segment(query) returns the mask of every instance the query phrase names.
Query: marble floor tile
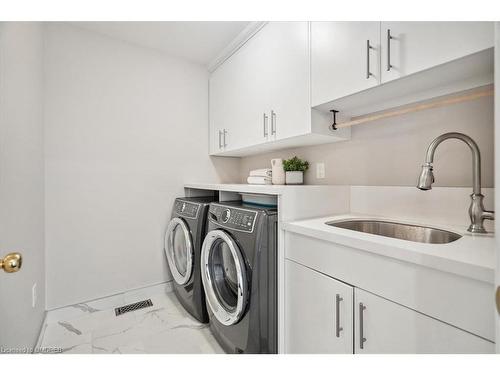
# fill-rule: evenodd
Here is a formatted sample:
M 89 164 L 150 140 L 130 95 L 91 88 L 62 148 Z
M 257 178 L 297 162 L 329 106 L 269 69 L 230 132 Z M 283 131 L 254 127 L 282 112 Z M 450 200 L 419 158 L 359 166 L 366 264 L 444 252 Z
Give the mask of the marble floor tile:
M 89 315 L 96 312 L 110 310 L 125 304 L 123 294 L 119 294 L 95 300 L 72 305 L 65 307 L 48 311 L 46 323 L 56 322 L 62 320 L 70 320 Z
M 75 322 L 75 327 L 81 328 L 86 332 L 92 332 L 93 338 L 97 338 L 120 333 L 130 329 L 137 324 L 137 319 L 133 314 L 129 313 L 118 316 L 115 315 L 114 310 L 107 310 L 94 314 L 79 321 Z
M 66 348 L 64 348 L 61 354 L 91 354 L 93 353 L 92 349 L 92 345 L 90 343 L 86 343 L 84 344 L 76 345 L 72 347 Z
M 208 342 L 206 335 L 208 327 L 201 326 L 196 328 L 187 328 L 181 327 L 168 330 L 149 336 L 143 340 L 144 347 L 147 353 L 162 353 L 185 354 L 193 353 L 208 354 L 212 354 L 223 351 L 219 348 L 215 347 L 212 342 Z
M 48 329 L 47 332 L 42 340 L 41 345 L 42 348 L 60 348 L 64 353 L 66 350 L 70 350 L 78 346 L 85 344 L 91 344 L 92 338 L 90 333 L 72 334 L 62 334 L 54 330 Z
M 91 342 L 89 336 L 86 333 L 74 328 L 71 324 L 64 321 L 60 321 L 62 322 L 58 322 L 47 324 L 44 335 L 41 341 L 41 346 L 43 347 L 58 346 L 60 344 L 65 344 L 62 346 L 72 346 L 78 344 L 87 343 Z M 89 338 L 88 340 L 83 339 L 86 337 Z
M 121 332 L 105 336 L 95 337 L 92 339 L 92 343 L 94 350 L 94 354 L 98 351 L 105 353 L 118 353 L 120 347 L 128 346 L 134 343 L 140 342 L 142 343 L 143 339 L 149 336 L 150 332 L 144 330 L 136 327 L 132 327 L 121 331 Z
M 62 348 L 62 353 L 75 354 L 81 353 L 108 354 L 119 353 L 123 354 L 166 353 L 224 353 L 209 330 L 208 325 L 200 323 L 184 310 L 174 294 L 170 283 L 132 291 L 102 299 L 74 305 L 48 312 L 45 328 L 40 341 L 41 345 Z M 153 306 L 127 313 L 117 317 L 113 308 L 149 298 L 153 301 Z
M 144 346 L 142 342 L 136 342 L 132 343 L 117 347 L 112 353 L 113 354 L 147 354 Z
M 80 318 L 80 317 L 91 314 L 92 310 L 82 306 L 86 304 L 82 304 L 72 305 L 65 307 L 53 310 L 48 311 L 46 321 L 48 324 L 58 322 L 56 321 L 64 320 Z

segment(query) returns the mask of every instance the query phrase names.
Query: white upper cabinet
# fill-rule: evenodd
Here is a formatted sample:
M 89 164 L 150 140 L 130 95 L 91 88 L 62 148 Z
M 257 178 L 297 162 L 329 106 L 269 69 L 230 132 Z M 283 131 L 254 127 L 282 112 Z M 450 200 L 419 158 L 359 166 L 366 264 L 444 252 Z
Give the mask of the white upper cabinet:
M 310 132 L 311 128 L 309 74 L 309 35 L 307 22 L 272 22 L 267 24 L 214 72 L 210 79 L 210 121 L 212 133 L 215 133 L 216 147 L 212 151 L 229 151 Z M 218 129 L 226 130 L 226 147 L 222 141 L 219 148 Z
M 311 22 L 312 105 L 315 109 L 326 113 L 332 109 L 340 111 L 339 115 L 344 119 L 378 111 L 393 107 L 486 85 L 492 83 L 493 60 L 491 50 L 494 38 L 493 22 Z M 389 85 L 382 85 L 394 81 Z
M 271 140 L 278 139 L 283 139 L 308 133 L 311 129 L 310 81 L 309 26 L 307 22 L 273 22 L 266 25 L 261 32 L 261 36 L 266 45 L 266 68 L 264 72 L 265 80 L 264 89 L 266 93 L 267 102 L 264 110 L 269 116 L 270 132 Z
M 348 139 L 350 132 L 345 130 L 333 132 L 328 128 L 330 119 L 320 115 L 313 117 L 311 111 L 310 88 L 310 39 L 308 22 L 270 22 L 265 25 L 231 56 L 211 74 L 209 85 L 210 151 L 212 155 L 242 156 L 275 149 L 331 142 Z
M 492 22 L 381 22 L 382 56 L 382 82 L 386 82 L 417 72 L 493 47 L 494 41 L 494 31 Z
M 249 145 L 267 141 L 267 137 L 264 136 L 262 109 L 266 100 L 266 93 L 263 86 L 265 82 L 264 78 L 260 73 L 265 65 L 265 55 L 260 41 L 258 38 L 251 40 L 229 59 L 224 62 L 217 70 L 212 73 L 209 84 L 209 108 L 211 151 L 212 155 L 227 150 L 242 148 Z
M 312 94 L 312 106 L 318 105 L 334 99 L 349 95 L 380 84 L 380 22 L 311 22 Z
M 339 122 L 349 118 L 443 95 L 489 84 L 492 79 L 493 22 L 269 22 L 263 26 L 211 74 L 209 86 L 210 149 L 211 155 L 243 156 L 276 149 L 333 142 L 350 139 L 349 129 L 331 130 L 331 110 L 337 110 Z
M 234 92 L 235 88 L 228 84 L 236 73 L 233 65 L 228 63 L 224 68 L 217 71 L 212 77 L 209 84 L 210 96 L 209 114 L 210 146 L 210 153 L 216 153 L 224 148 L 223 131 L 231 126 L 231 118 L 236 120 L 236 97 Z M 224 102 L 227 106 L 215 106 L 211 104 L 214 102 Z

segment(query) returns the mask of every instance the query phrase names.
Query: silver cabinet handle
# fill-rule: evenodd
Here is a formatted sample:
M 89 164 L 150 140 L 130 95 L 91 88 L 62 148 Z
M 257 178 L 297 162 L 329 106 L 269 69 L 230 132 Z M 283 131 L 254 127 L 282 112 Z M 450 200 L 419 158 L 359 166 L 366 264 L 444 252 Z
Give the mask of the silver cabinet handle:
M 263 115 L 263 134 L 264 138 L 267 138 L 268 136 L 268 117 L 265 112 Z
M 344 328 L 340 327 L 340 302 L 343 301 L 343 297 L 342 299 L 339 294 L 336 294 L 336 337 L 340 337 L 340 332 L 344 330 L 342 329 Z
M 391 30 L 389 29 L 387 29 L 387 71 L 390 71 L 393 66 L 392 66 L 390 61 L 391 57 L 391 53 L 390 48 L 391 50 L 391 40 L 394 39 L 391 35 Z
M 368 40 L 367 39 L 366 48 L 366 53 L 367 57 L 366 66 L 367 64 L 366 71 L 366 79 L 368 79 L 373 75 L 370 71 L 370 50 L 374 48 L 370 45 L 370 41 Z
M 272 109 L 271 111 L 271 135 L 275 135 L 276 133 L 276 114 Z
M 364 349 L 364 343 L 366 342 L 366 338 L 364 336 L 364 311 L 366 308 L 363 303 L 359 303 L 359 331 L 360 349 Z
M 227 131 L 225 128 L 223 131 L 223 144 L 224 148 L 227 147 L 226 137 L 227 133 Z
M 223 148 L 222 147 L 222 142 L 221 138 L 222 136 L 222 132 L 223 131 L 219 130 L 219 139 L 218 137 L 219 143 L 219 149 Z

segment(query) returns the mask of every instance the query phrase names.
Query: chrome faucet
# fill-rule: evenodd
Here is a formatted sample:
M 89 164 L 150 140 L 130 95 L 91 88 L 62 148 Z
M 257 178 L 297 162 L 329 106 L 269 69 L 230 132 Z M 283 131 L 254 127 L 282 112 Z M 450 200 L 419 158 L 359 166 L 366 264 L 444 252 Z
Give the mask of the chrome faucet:
M 434 154 L 437 146 L 447 139 L 458 139 L 466 143 L 472 151 L 473 171 L 473 193 L 470 195 L 471 199 L 471 204 L 469 208 L 469 213 L 471 224 L 467 230 L 472 233 L 487 233 L 483 225 L 484 219 L 494 220 L 494 212 L 485 210 L 483 204 L 484 197 L 481 193 L 481 162 L 480 151 L 474 140 L 465 134 L 455 132 L 451 132 L 440 135 L 432 141 L 427 150 L 425 162 L 422 166 L 422 170 L 418 180 L 417 188 L 421 190 L 430 190 L 434 182 L 433 165 Z

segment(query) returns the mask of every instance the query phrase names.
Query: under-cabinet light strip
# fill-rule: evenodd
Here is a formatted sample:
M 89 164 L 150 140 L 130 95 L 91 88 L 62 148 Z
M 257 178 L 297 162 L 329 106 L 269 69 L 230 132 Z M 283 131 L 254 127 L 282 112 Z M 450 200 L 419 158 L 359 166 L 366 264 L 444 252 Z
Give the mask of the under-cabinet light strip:
M 336 124 L 336 128 L 341 128 L 348 127 L 378 120 L 397 116 L 420 111 L 429 109 L 442 107 L 474 100 L 484 97 L 493 96 L 495 91 L 491 89 L 481 91 L 468 94 L 434 101 L 410 106 L 405 107 L 400 109 L 387 111 L 380 113 L 365 116 L 341 123 Z

